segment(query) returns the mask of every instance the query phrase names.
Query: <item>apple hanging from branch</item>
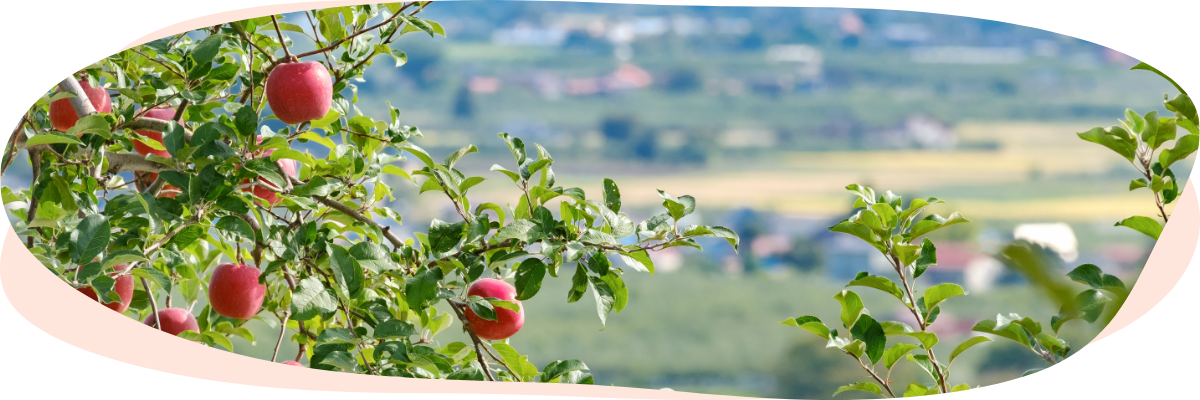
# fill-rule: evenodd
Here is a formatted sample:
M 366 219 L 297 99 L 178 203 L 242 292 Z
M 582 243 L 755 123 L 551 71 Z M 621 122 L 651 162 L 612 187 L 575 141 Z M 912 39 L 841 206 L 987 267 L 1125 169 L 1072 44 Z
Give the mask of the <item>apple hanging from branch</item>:
M 471 328 L 479 338 L 489 340 L 502 340 L 513 336 L 523 327 L 524 319 L 524 309 L 520 301 L 515 299 L 517 293 L 516 288 L 506 282 L 497 279 L 483 278 L 472 283 L 467 292 L 468 296 L 478 296 L 486 298 L 490 297 L 515 303 L 520 307 L 520 311 L 513 311 L 505 308 L 495 307 L 496 321 L 491 321 L 478 316 L 469 308 L 466 309 L 466 317 Z
M 256 267 L 240 264 L 227 263 L 219 265 L 213 272 L 209 284 L 208 296 L 211 309 L 221 315 L 236 319 L 248 319 L 254 317 L 261 309 L 266 293 L 266 287 L 258 282 L 260 272 Z
M 112 291 L 116 293 L 121 301 L 111 302 L 101 302 L 105 306 L 119 313 L 125 312 L 128 308 L 132 299 L 134 288 L 134 281 L 132 275 L 124 275 L 116 277 L 128 267 L 124 264 L 114 266 L 115 273 L 108 275 L 116 278 Z M 78 288 L 77 290 L 95 301 L 100 301 L 97 294 L 91 286 Z
M 50 104 L 48 112 L 51 124 L 54 129 L 62 132 L 66 132 L 76 124 L 79 118 L 69 99 L 64 98 L 55 101 Z M 80 80 L 79 82 L 95 110 L 102 113 L 108 113 L 112 111 L 112 101 L 107 91 L 103 88 L 94 88 L 85 80 Z
M 288 124 L 294 124 L 323 118 L 331 108 L 333 89 L 331 77 L 323 64 L 313 61 L 284 63 L 277 66 L 269 73 L 265 88 L 267 101 L 276 117 L 281 121 Z

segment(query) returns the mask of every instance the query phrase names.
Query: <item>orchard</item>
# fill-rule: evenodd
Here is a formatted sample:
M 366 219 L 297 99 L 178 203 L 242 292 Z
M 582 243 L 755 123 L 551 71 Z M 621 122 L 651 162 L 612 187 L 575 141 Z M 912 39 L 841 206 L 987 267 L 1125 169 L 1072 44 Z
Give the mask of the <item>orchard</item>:
M 572 383 L 594 383 L 584 362 L 560 359 L 538 369 L 506 341 L 521 331 L 527 311 L 521 302 L 538 295 L 544 279 L 571 279 L 568 303 L 592 294 L 602 323 L 629 304 L 623 274 L 655 271 L 648 253 L 677 245 L 699 248 L 696 237 L 724 238 L 736 251 L 739 237 L 726 227 L 678 224 L 696 208 L 696 198 L 660 193 L 663 212 L 638 223 L 621 210 L 621 193 L 615 181 L 604 179 L 601 194 L 556 185 L 553 156 L 543 147 L 502 132 L 497 138 L 511 151 L 512 159 L 492 166 L 487 178 L 456 168 L 458 162 L 478 150 L 472 145 L 436 158 L 418 146 L 422 132 L 406 124 L 395 107 L 383 116 L 364 115 L 357 107 L 357 82 L 371 63 L 387 61 L 401 68 L 408 58 L 394 41 L 406 34 L 445 36 L 441 25 L 418 16 L 431 1 L 336 7 L 299 13 L 303 27 L 273 15 L 207 27 L 136 46 L 93 63 L 59 83 L 23 115 L 4 153 L 5 171 L 21 151 L 27 152 L 34 176 L 29 189 L 3 189 L 3 201 L 21 222 L 14 227 L 32 253 L 65 283 L 111 309 L 166 334 L 232 351 L 231 336 L 256 340 L 244 324 L 254 319 L 270 323 L 280 331 L 274 343 L 273 362 L 332 371 L 419 378 Z M 437 220 L 408 239 L 394 233 L 403 213 L 380 204 L 401 189 L 444 198 L 457 211 L 454 221 Z M 512 182 L 512 203 L 473 203 L 468 191 L 486 178 Z M 471 342 L 439 342 L 436 335 L 458 322 Z M 326 149 L 326 156 L 293 148 L 299 142 Z M 298 354 L 279 354 L 285 340 L 299 344 Z M 389 175 L 411 184 L 397 189 L 386 184 Z M 296 52 L 294 40 L 311 42 L 312 51 Z M 403 167 L 410 156 L 420 163 L 417 169 Z

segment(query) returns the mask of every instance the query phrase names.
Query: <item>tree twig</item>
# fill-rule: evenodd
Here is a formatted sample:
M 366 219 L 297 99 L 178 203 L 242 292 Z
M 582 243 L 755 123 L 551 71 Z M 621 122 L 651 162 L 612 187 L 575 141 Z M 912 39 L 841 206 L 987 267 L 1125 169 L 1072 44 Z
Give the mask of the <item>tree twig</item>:
M 496 381 L 496 379 L 492 374 L 481 349 L 484 345 L 479 337 L 475 333 L 471 327 L 464 313 L 460 308 L 463 305 L 451 299 L 446 299 L 464 326 L 464 330 L 470 337 L 474 345 L 478 361 L 486 376 L 489 381 Z
M 157 302 L 154 295 L 149 286 L 145 278 L 139 277 L 141 283 L 151 303 L 152 311 L 154 318 L 154 325 L 159 331 L 163 331 L 162 330 L 159 311 L 157 306 Z M 126 271 L 132 270 L 132 266 L 126 269 Z
M 283 36 L 276 19 L 275 15 L 271 15 L 271 19 L 279 39 L 280 44 L 284 51 L 285 55 L 285 59 L 289 61 L 289 62 L 294 60 L 286 44 Z

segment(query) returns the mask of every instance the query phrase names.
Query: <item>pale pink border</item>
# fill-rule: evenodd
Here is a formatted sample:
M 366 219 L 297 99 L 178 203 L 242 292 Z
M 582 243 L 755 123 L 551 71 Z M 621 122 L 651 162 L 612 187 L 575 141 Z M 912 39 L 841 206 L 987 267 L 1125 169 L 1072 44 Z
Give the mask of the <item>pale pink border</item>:
M 2 248 L 6 256 L 0 268 L 0 283 L 13 307 L 32 324 L 50 335 L 79 348 L 111 359 L 174 374 L 217 381 L 267 387 L 321 391 L 400 393 L 502 394 L 654 399 L 735 399 L 739 397 L 605 386 L 585 386 L 552 384 L 449 381 L 382 377 L 322 371 L 277 364 L 193 344 L 151 329 L 139 322 L 120 315 L 77 293 L 45 269 L 24 246 L 10 227 Z M 1200 231 L 1200 210 L 1192 183 L 1188 182 L 1174 214 L 1152 252 L 1141 276 L 1124 306 L 1109 325 L 1093 341 L 1099 340 L 1132 323 L 1161 301 L 1176 284 L 1191 261 Z M 362 1 L 322 1 L 256 7 L 214 14 L 178 23 L 151 33 L 129 44 L 127 48 L 175 33 L 236 20 L 308 9 L 357 4 Z M 111 345 L 130 342 L 143 344 L 135 347 Z

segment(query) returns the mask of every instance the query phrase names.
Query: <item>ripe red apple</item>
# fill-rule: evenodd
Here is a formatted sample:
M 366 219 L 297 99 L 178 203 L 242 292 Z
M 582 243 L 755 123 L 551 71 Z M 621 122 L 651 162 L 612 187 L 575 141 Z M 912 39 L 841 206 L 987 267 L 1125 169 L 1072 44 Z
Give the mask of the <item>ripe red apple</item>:
M 281 201 L 276 192 L 269 189 L 258 186 L 253 186 L 255 187 L 242 189 L 243 192 L 252 192 L 257 197 L 267 201 L 272 207 Z M 290 159 L 282 159 L 277 162 L 287 176 L 298 177 L 298 162 Z M 247 156 L 257 158 L 270 157 L 276 149 L 272 148 L 259 151 Z M 279 187 L 263 179 L 259 178 L 258 182 L 271 187 L 277 188 Z M 264 138 L 263 136 L 258 136 L 258 143 L 262 142 Z M 240 184 L 245 184 L 250 183 L 250 180 L 245 180 Z
M 145 117 L 166 120 L 171 120 L 174 116 L 176 112 L 173 108 L 159 107 L 147 111 L 144 115 Z M 154 154 L 163 157 L 171 157 L 170 153 L 165 150 L 155 150 L 137 140 L 133 140 L 133 147 L 136 152 L 143 155 Z M 144 131 L 140 130 L 136 132 L 152 140 L 157 140 L 161 145 L 162 141 L 162 132 Z
M 132 275 L 125 275 L 117 278 L 112 290 L 117 293 L 120 300 L 119 302 L 101 303 L 105 306 L 117 312 L 122 313 L 127 310 L 132 298 L 134 287 L 134 281 Z M 97 294 L 92 287 L 83 287 L 76 289 L 96 302 L 100 302 Z M 116 273 L 108 275 L 111 277 L 115 277 L 127 268 L 127 265 L 121 264 L 114 267 Z
M 287 365 L 304 367 L 303 364 L 300 363 L 295 361 L 289 360 L 282 363 L 283 364 Z
M 69 99 L 60 99 L 51 103 L 49 107 L 49 118 L 54 129 L 62 132 L 66 132 L 75 125 L 79 118 Z M 79 82 L 94 108 L 99 112 L 104 113 L 108 113 L 112 111 L 112 105 L 111 98 L 108 94 L 107 90 L 103 88 L 92 88 L 85 79 Z M 58 91 L 62 91 L 61 87 Z
M 524 320 L 524 310 L 523 305 L 518 312 L 495 306 L 497 321 L 490 321 L 479 317 L 468 307 L 466 311 L 466 316 L 471 328 L 479 338 L 490 340 L 501 340 L 513 336 L 522 328 Z M 476 281 L 470 285 L 467 292 L 468 296 L 475 295 L 486 298 L 491 297 L 512 302 L 520 306 L 521 302 L 515 299 L 517 293 L 515 287 L 503 281 L 489 278 L 484 278 Z
M 271 71 L 266 82 L 266 94 L 267 100 L 275 116 L 281 121 L 288 124 L 296 124 L 307 121 L 323 118 L 330 109 L 333 91 L 331 78 L 324 64 L 314 61 L 279 64 Z
M 172 335 L 177 335 L 182 332 L 188 330 L 199 332 L 200 330 L 195 317 L 185 309 L 175 308 L 160 309 L 157 314 L 161 317 L 161 330 Z M 152 314 L 144 320 L 144 324 L 153 327 L 155 326 L 155 315 Z
M 211 309 L 221 315 L 236 319 L 248 319 L 254 317 L 260 310 L 266 294 L 266 287 L 258 282 L 260 271 L 252 266 L 237 264 L 228 263 L 220 265 L 214 270 L 210 279 L 208 292 Z

